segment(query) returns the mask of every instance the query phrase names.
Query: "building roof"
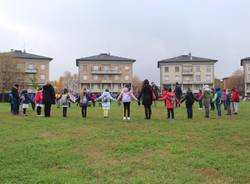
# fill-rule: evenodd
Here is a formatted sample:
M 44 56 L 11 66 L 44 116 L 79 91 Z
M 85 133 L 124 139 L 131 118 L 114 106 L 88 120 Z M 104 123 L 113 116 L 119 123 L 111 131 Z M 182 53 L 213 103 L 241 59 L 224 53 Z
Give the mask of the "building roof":
M 241 59 L 241 67 L 243 65 L 243 61 L 250 61 L 250 57 L 246 57 L 246 58 Z
M 26 59 L 30 59 L 45 60 L 50 60 L 50 62 L 53 58 L 42 56 L 29 53 L 25 52 L 27 51 L 15 50 L 11 50 L 10 52 L 6 52 L 0 53 L 0 55 L 4 55 L 9 56 L 16 58 Z
M 214 62 L 214 63 L 218 61 L 214 59 L 203 58 L 194 56 L 193 56 L 190 54 L 186 55 L 182 55 L 175 57 L 171 58 L 158 61 L 158 69 L 161 62 L 162 63 L 189 63 L 193 62 L 191 63 L 196 62 Z
M 135 59 L 131 59 L 117 56 L 111 55 L 108 53 L 101 53 L 101 54 L 93 56 L 80 58 L 78 59 L 76 59 L 76 65 L 79 66 L 79 62 L 84 61 L 112 61 L 125 62 L 123 61 L 128 62 L 133 62 L 137 61 Z

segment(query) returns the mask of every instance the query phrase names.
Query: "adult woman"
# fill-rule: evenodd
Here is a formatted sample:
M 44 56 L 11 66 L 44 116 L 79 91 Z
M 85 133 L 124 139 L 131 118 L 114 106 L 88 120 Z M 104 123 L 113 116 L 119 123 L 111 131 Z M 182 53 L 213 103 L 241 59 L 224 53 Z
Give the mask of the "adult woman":
M 51 111 L 51 105 L 54 104 L 55 104 L 55 91 L 52 85 L 48 82 L 46 82 L 46 83 L 43 87 L 43 99 L 44 109 L 45 117 L 50 117 Z
M 142 104 L 144 105 L 145 113 L 145 119 L 151 119 L 151 116 L 152 112 L 151 107 L 153 99 L 153 95 L 152 88 L 150 85 L 148 80 L 147 79 L 143 81 L 143 84 L 142 89 L 138 98 L 140 100 L 142 97 Z

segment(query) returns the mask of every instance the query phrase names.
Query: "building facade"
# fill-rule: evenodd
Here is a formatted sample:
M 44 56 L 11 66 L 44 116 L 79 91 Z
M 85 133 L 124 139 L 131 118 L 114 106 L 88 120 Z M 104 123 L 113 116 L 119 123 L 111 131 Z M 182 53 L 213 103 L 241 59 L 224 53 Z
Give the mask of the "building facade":
M 22 84 L 24 88 L 29 90 L 30 92 L 34 92 L 34 87 L 37 86 L 42 86 L 45 82 L 49 80 L 49 65 L 52 58 L 28 53 L 26 51 L 16 50 L 12 50 L 9 52 L 0 53 L 0 55 L 3 55 L 11 58 L 11 61 L 15 63 L 18 70 L 24 74 L 23 77 Z
M 198 57 L 193 56 L 191 54 L 187 55 L 183 55 L 159 61 L 158 62 L 158 67 L 160 70 L 160 81 L 161 87 L 169 87 L 174 88 L 174 87 L 177 81 L 180 85 L 181 85 L 183 90 L 185 91 L 189 88 L 192 90 L 198 90 L 202 88 L 204 84 L 205 85 L 213 86 L 214 84 L 214 65 L 217 61 L 217 60 Z
M 105 89 L 109 88 L 108 89 L 113 92 L 119 92 L 124 84 L 132 85 L 133 73 L 133 64 L 136 60 L 117 56 L 115 56 L 105 53 L 103 53 L 98 55 L 87 57 L 76 59 L 76 64 L 78 68 L 79 72 L 80 84 L 80 88 L 85 88 L 89 89 L 93 92 L 97 93 L 101 92 Z
M 243 66 L 244 77 L 244 81 L 245 87 L 244 86 L 245 96 L 250 96 L 250 57 L 246 57 L 248 58 L 241 59 L 241 66 Z

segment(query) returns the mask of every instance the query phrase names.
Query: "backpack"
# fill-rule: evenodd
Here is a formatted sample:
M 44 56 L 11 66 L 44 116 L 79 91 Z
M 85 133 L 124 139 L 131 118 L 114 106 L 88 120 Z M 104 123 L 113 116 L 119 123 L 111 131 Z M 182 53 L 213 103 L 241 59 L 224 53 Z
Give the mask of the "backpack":
M 109 102 L 109 99 L 107 95 L 104 95 L 102 99 L 102 102 L 105 103 Z
M 68 96 L 69 95 L 66 94 L 62 95 L 62 96 L 60 100 L 61 105 L 68 105 Z
M 173 104 L 175 104 L 176 100 L 174 96 L 170 96 L 170 102 Z
M 83 96 L 80 101 L 80 105 L 83 106 L 87 104 L 88 102 L 88 100 L 86 96 Z

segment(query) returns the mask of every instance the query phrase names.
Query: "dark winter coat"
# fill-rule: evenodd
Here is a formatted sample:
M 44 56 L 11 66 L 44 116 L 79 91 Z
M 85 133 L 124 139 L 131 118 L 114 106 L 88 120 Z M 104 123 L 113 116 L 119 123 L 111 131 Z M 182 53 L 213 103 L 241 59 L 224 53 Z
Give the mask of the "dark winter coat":
M 12 96 L 12 100 L 13 104 L 19 104 L 20 103 L 20 99 L 19 95 L 18 88 L 14 87 L 12 87 L 11 92 Z
M 188 91 L 185 96 L 181 101 L 182 102 L 186 101 L 185 102 L 187 109 L 188 107 L 192 107 L 195 101 L 197 101 L 197 100 L 191 91 Z
M 149 85 L 145 85 L 142 89 L 138 98 L 140 100 L 142 97 L 142 104 L 145 105 L 151 105 L 153 100 L 152 87 Z
M 55 92 L 53 86 L 49 84 L 47 84 L 43 86 L 43 104 L 55 104 Z
M 183 93 L 181 87 L 178 85 L 177 85 L 174 91 L 176 96 L 180 101 L 181 98 Z

